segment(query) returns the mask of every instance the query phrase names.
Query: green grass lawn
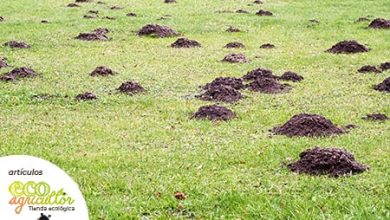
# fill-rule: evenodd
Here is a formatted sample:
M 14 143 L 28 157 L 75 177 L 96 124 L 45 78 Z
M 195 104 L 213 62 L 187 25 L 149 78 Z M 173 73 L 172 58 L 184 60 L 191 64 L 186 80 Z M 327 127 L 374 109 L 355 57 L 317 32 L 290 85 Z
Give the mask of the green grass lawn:
M 15 83 L 0 83 L 0 155 L 26 154 L 41 157 L 58 165 L 71 175 L 79 185 L 86 198 L 91 219 L 109 220 L 148 218 L 153 219 L 191 218 L 200 219 L 390 219 L 390 121 L 382 123 L 361 120 L 367 113 L 379 112 L 390 115 L 390 95 L 372 90 L 373 85 L 381 82 L 390 75 L 390 71 L 379 74 L 361 74 L 355 71 L 365 64 L 377 65 L 390 59 L 390 30 L 367 30 L 368 22 L 354 23 L 356 19 L 364 16 L 389 18 L 390 4 L 388 0 L 268 0 L 262 5 L 247 6 L 253 0 L 177 0 L 178 4 L 164 4 L 162 0 L 105 0 L 107 5 L 88 3 L 79 8 L 66 8 L 70 0 L 0 0 L 0 15 L 6 19 L 0 23 L 0 44 L 12 40 L 22 40 L 32 45 L 31 49 L 15 50 L 0 46 L 0 56 L 6 57 L 13 67 L 29 66 L 41 75 L 37 78 L 21 80 Z M 292 92 L 276 95 L 270 95 L 244 91 L 246 98 L 235 104 L 223 104 L 236 112 L 238 117 L 228 122 L 191 121 L 190 115 L 201 106 L 210 103 L 193 98 L 200 92 L 198 87 L 220 76 L 240 76 L 257 67 L 269 68 L 279 75 L 288 70 L 296 71 L 306 78 L 303 82 L 293 84 Z M 339 178 L 317 177 L 292 173 L 284 165 L 297 159 L 300 152 L 315 146 L 344 148 L 353 153 L 358 161 L 371 166 L 369 171 L 355 176 Z M 269 129 L 286 122 L 291 116 L 302 112 L 320 114 L 339 125 L 354 124 L 358 126 L 347 134 L 326 138 L 292 138 L 270 135 Z M 175 49 L 168 47 L 176 38 L 156 39 L 136 36 L 135 32 L 148 22 L 170 26 L 187 37 L 199 41 L 203 47 L 194 49 Z M 354 39 L 372 48 L 370 52 L 354 55 L 336 55 L 323 52 L 339 41 Z M 81 32 L 88 32 L 99 27 L 110 28 L 112 40 L 105 42 L 86 42 L 73 39 Z M 145 94 L 130 96 L 118 94 L 115 90 L 121 83 L 128 80 L 140 82 L 147 90 Z M 243 52 L 251 62 L 243 64 L 227 64 L 219 61 L 229 52 Z M 105 78 L 88 75 L 98 65 L 107 65 L 119 74 Z M 86 91 L 95 92 L 99 99 L 91 102 L 76 102 L 73 96 Z M 90 10 L 99 10 L 101 16 L 114 16 L 116 20 L 81 18 Z M 246 45 L 246 49 L 224 49 L 223 45 L 232 41 L 240 41 Z M 274 17 L 261 17 L 253 14 L 260 9 L 273 11 Z M 214 11 L 246 9 L 250 14 L 218 13 Z M 185 192 L 189 197 L 183 201 L 176 200 L 173 195 L 175 191 Z M 259 49 L 260 44 L 271 42 L 277 47 L 270 50 Z M 246 31 L 241 33 L 224 32 L 230 25 Z M 46 100 L 32 98 L 40 94 L 51 94 L 53 98 Z M 109 10 L 111 5 L 122 5 L 124 10 Z M 168 14 L 173 17 L 162 21 L 156 19 Z M 129 12 L 136 12 L 139 17 L 126 17 Z M 309 19 L 318 19 L 320 24 L 312 25 Z M 11 67 L 0 70 L 2 74 L 11 71 Z M 45 19 L 51 23 L 45 24 L 39 22 Z

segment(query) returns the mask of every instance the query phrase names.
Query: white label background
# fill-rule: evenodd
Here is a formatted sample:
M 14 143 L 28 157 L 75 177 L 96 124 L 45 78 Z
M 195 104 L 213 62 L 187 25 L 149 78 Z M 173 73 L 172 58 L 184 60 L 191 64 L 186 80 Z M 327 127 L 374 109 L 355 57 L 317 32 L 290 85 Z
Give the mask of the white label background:
M 45 160 L 29 156 L 8 156 L 0 158 L 0 220 L 35 220 L 39 218 L 41 213 L 51 216 L 50 220 L 88 220 L 88 212 L 86 204 L 82 194 L 79 189 L 78 185 L 61 169 L 55 165 Z M 75 211 L 51 211 L 53 212 L 45 211 L 30 211 L 27 203 L 20 214 L 15 214 L 15 209 L 18 205 L 10 205 L 9 200 L 13 197 L 9 191 L 9 185 L 16 181 L 20 181 L 23 183 L 30 181 L 39 182 L 43 181 L 50 185 L 50 191 L 59 191 L 62 187 L 65 193 L 76 201 L 71 205 L 63 205 L 66 206 L 71 206 L 75 207 Z M 15 175 L 9 176 L 9 170 L 18 170 L 22 169 L 30 171 L 32 169 L 44 171 L 42 175 Z M 53 206 L 45 206 L 48 207 L 56 207 L 60 205 L 55 205 Z M 40 207 L 43 205 L 35 205 L 35 207 Z

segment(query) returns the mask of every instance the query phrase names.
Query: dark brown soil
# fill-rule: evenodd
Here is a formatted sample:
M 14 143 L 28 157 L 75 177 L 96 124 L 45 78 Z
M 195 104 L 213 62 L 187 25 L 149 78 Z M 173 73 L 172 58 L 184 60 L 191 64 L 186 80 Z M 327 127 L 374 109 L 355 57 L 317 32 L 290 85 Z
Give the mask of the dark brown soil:
M 237 90 L 243 89 L 245 87 L 243 83 L 242 79 L 238 78 L 228 77 L 219 77 L 215 79 L 210 83 L 208 83 L 202 88 L 206 90 L 212 88 L 212 87 L 225 86 L 229 86 Z
M 70 3 L 66 6 L 69 7 L 79 7 L 81 6 L 75 3 Z
M 269 11 L 263 10 L 259 10 L 256 14 L 256 15 L 263 16 L 273 16 L 273 13 Z
M 107 67 L 103 66 L 99 66 L 94 69 L 96 70 L 94 70 L 89 74 L 92 76 L 106 76 L 113 75 L 116 73 L 113 70 Z
M 201 44 L 195 40 L 191 40 L 186 38 L 180 38 L 175 41 L 175 42 L 171 44 L 171 47 L 176 48 L 186 48 L 201 47 Z
M 295 136 L 302 136 L 315 137 L 326 136 L 337 135 L 345 133 L 345 131 L 338 127 L 334 125 L 331 121 L 322 116 L 313 114 L 300 113 L 302 114 L 295 115 L 287 122 L 283 125 L 279 127 L 275 127 L 272 132 L 278 135 L 285 135 L 290 137 Z
M 184 193 L 177 191 L 174 193 L 174 197 L 179 200 L 183 200 L 187 199 L 188 196 Z
M 374 114 L 369 114 L 362 118 L 366 120 L 381 121 L 385 121 L 390 119 L 386 116 L 388 115 L 377 113 L 372 113 Z
M 239 91 L 229 86 L 221 85 L 219 86 L 215 86 L 208 89 L 202 94 L 201 95 L 197 95 L 196 97 L 202 100 L 209 101 L 218 101 L 231 103 L 239 100 L 243 97 Z
M 241 30 L 237 28 L 233 27 L 229 27 L 226 31 L 227 32 L 241 32 Z
M 235 117 L 236 116 L 234 112 L 230 110 L 225 107 L 217 105 L 210 105 L 206 106 L 203 106 L 199 108 L 197 112 L 193 114 L 192 118 L 197 119 L 205 119 L 215 121 L 221 120 L 226 121 L 231 119 Z
M 18 41 L 11 41 L 4 43 L 4 46 L 7 46 L 13 48 L 26 49 L 31 47 L 31 46 L 24 42 Z
M 37 73 L 33 70 L 29 68 L 25 67 L 20 67 L 22 68 L 16 68 L 11 71 L 7 73 L 6 73 L 0 77 L 0 81 L 13 81 L 17 80 L 21 78 L 33 77 L 37 76 Z
M 370 28 L 383 29 L 390 29 L 390 20 L 388 20 L 381 18 L 376 18 L 378 19 L 374 19 L 369 25 Z
M 342 53 L 347 54 L 356 53 L 367 52 L 370 50 L 366 46 L 361 44 L 354 40 L 350 40 L 352 41 L 342 41 L 336 44 L 326 51 L 326 52 L 338 54 Z
M 223 47 L 228 48 L 243 48 L 245 47 L 244 44 L 243 44 L 239 42 L 231 42 L 227 44 Z
M 122 83 L 120 87 L 116 90 L 118 90 L 123 93 L 125 93 L 129 95 L 132 95 L 138 93 L 144 92 L 145 90 L 139 83 L 131 81 L 127 81 L 127 82 Z
M 253 91 L 264 93 L 273 94 L 288 92 L 291 88 L 289 85 L 285 84 L 280 84 L 277 80 L 270 78 L 258 78 L 252 82 L 248 85 L 248 88 Z
M 261 45 L 260 48 L 265 49 L 270 49 L 275 48 L 275 45 L 268 43 Z
M 281 77 L 278 78 L 281 80 L 296 82 L 302 81 L 304 78 L 305 77 L 298 75 L 300 74 L 298 74 L 294 72 L 289 71 L 285 72 Z
M 273 75 L 272 71 L 267 69 L 262 68 L 258 68 L 248 72 L 247 74 L 242 77 L 245 80 L 256 80 L 258 78 L 270 78 L 274 79 L 278 78 L 277 76 Z
M 109 8 L 112 10 L 120 10 L 124 8 L 121 6 L 115 5 L 117 6 L 113 6 Z
M 222 61 L 224 62 L 235 63 L 246 63 L 247 61 L 247 60 L 244 54 L 238 53 L 239 54 L 233 53 L 231 54 L 226 55 Z
M 297 161 L 288 165 L 288 167 L 291 171 L 299 173 L 304 173 L 312 175 L 328 175 L 332 177 L 336 177 L 355 174 L 361 173 L 369 169 L 368 166 L 358 163 L 355 159 L 353 155 L 349 152 L 345 150 L 337 148 L 324 148 L 317 147 L 306 150 L 299 155 L 300 159 Z
M 3 68 L 8 67 L 8 65 L 6 61 L 6 58 L 0 57 L 0 69 Z
M 80 94 L 75 97 L 76 100 L 81 101 L 93 100 L 97 99 L 97 98 L 96 94 L 95 94 L 91 92 L 86 92 L 81 94 Z
M 76 38 L 76 39 L 88 41 L 95 41 L 100 40 L 104 41 L 106 40 L 110 40 L 110 38 L 105 35 L 110 31 L 106 28 L 99 28 L 89 33 L 80 33 Z
M 358 71 L 360 73 L 381 73 L 381 69 L 380 71 L 377 67 L 370 65 L 365 65 L 361 67 Z
M 245 14 L 250 13 L 248 11 L 241 9 L 237 10 L 236 9 L 236 13 L 243 13 Z
M 47 20 L 41 20 L 41 24 L 42 23 L 46 24 L 50 22 Z
M 160 38 L 177 36 L 179 35 L 179 33 L 169 27 L 155 24 L 148 24 L 140 29 L 138 33 L 139 36 L 147 36 L 158 37 Z
M 374 89 L 378 91 L 385 92 L 390 92 L 390 77 L 387 78 L 381 83 L 375 86 Z
M 386 63 L 382 63 L 380 66 L 381 70 L 384 71 L 389 70 L 390 68 L 390 62 L 384 62 Z
M 136 17 L 138 15 L 135 13 L 129 13 L 127 14 L 126 15 L 126 16 L 131 17 Z
M 176 3 L 176 0 L 164 0 L 164 3 Z

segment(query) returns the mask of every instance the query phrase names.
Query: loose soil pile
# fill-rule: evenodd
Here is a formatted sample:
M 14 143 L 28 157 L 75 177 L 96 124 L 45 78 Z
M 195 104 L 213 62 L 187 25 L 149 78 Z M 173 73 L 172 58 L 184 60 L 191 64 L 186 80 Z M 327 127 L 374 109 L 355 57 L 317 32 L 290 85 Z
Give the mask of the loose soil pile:
M 383 71 L 390 70 L 390 62 L 385 62 L 386 63 L 382 63 L 380 66 L 381 70 Z
M 75 3 L 70 3 L 66 6 L 69 7 L 79 7 L 81 6 Z
M 8 66 L 8 65 L 5 58 L 0 57 L 0 69 Z
M 295 136 L 300 136 L 317 137 L 324 136 L 337 135 L 345 133 L 342 129 L 337 127 L 329 120 L 322 116 L 314 114 L 310 114 L 302 113 L 303 114 L 294 115 L 290 120 L 280 127 L 275 127 L 272 132 L 279 135 L 285 135 L 290 137 Z
M 169 27 L 155 24 L 148 24 L 140 29 L 138 33 L 138 35 L 143 36 L 147 36 L 158 37 L 160 38 L 177 36 L 179 35 L 179 33 Z
M 268 43 L 261 45 L 260 48 L 265 49 L 270 49 L 275 48 L 275 45 Z
M 258 78 L 252 82 L 248 85 L 248 87 L 250 90 L 263 93 L 274 94 L 286 92 L 287 92 L 292 89 L 291 88 L 289 85 L 285 84 L 281 84 L 277 81 L 275 79 L 269 78 Z
M 198 98 L 202 100 L 209 101 L 218 101 L 231 103 L 240 100 L 242 97 L 241 93 L 230 86 L 221 85 L 219 86 L 215 86 L 211 87 L 204 92 L 203 94 L 195 96 Z
M 37 76 L 37 73 L 33 70 L 29 68 L 25 67 L 20 67 L 22 68 L 16 68 L 11 71 L 7 73 L 6 73 L 0 77 L 0 81 L 14 81 L 21 78 L 33 77 Z
M 139 83 L 131 81 L 127 81 L 127 82 L 122 83 L 120 87 L 116 90 L 118 90 L 123 93 L 125 93 L 129 95 L 132 95 L 138 93 L 144 92 L 145 90 Z
M 299 155 L 300 159 L 296 162 L 289 164 L 288 167 L 291 171 L 299 173 L 304 173 L 312 175 L 328 175 L 333 177 L 337 177 L 341 176 L 354 174 L 361 173 L 369 169 L 368 166 L 361 164 L 357 162 L 352 154 L 342 149 L 336 148 L 324 148 L 317 147 L 306 150 Z
M 377 73 L 381 73 L 381 70 L 377 69 L 375 66 L 369 65 L 365 65 L 361 67 L 358 71 L 360 73 L 371 73 L 369 72 Z
M 269 11 L 263 10 L 259 10 L 256 14 L 256 15 L 263 16 L 273 16 L 273 13 Z
M 370 29 L 371 28 L 382 29 L 390 29 L 390 20 L 387 20 L 382 18 L 378 18 L 374 20 L 369 24 Z
M 176 48 L 186 48 L 201 47 L 201 44 L 195 40 L 191 40 L 186 38 L 180 38 L 175 41 L 175 42 L 171 44 L 171 47 Z
M 243 44 L 239 42 L 231 42 L 227 44 L 223 47 L 228 48 L 243 48 L 245 47 L 244 44 Z
M 375 86 L 374 89 L 378 91 L 385 92 L 390 92 L 390 77 L 389 77 L 386 79 L 381 83 Z
M 326 52 L 338 54 L 341 53 L 349 54 L 353 53 L 368 52 L 369 50 L 370 49 L 354 40 L 350 40 L 352 41 L 342 41 L 336 44 L 326 51 Z
M 10 41 L 5 43 L 2 45 L 7 46 L 12 48 L 16 48 L 23 49 L 30 48 L 31 46 L 24 42 L 16 41 Z
M 219 77 L 215 79 L 210 83 L 208 83 L 202 88 L 206 90 L 211 88 L 214 87 L 225 86 L 229 86 L 237 90 L 243 89 L 245 87 L 243 83 L 242 79 L 238 78 L 228 77 Z
M 95 94 L 91 92 L 86 92 L 81 94 L 80 94 L 75 97 L 76 100 L 81 101 L 93 100 L 97 99 L 97 98 L 96 94 Z
M 247 61 L 247 60 L 244 54 L 239 53 L 237 54 L 234 53 L 226 55 L 222 61 L 224 62 L 235 63 L 246 63 Z
M 197 112 L 193 114 L 192 118 L 199 119 L 205 119 L 215 121 L 221 120 L 226 121 L 231 119 L 235 117 L 236 116 L 234 112 L 230 110 L 225 107 L 217 105 L 210 105 L 206 106 L 203 106 L 199 108 Z
M 76 39 L 88 41 L 94 41 L 101 40 L 103 41 L 111 39 L 105 35 L 110 32 L 109 31 L 107 28 L 99 28 L 89 33 L 80 33 L 76 38 Z
M 113 70 L 107 67 L 103 66 L 99 66 L 94 69 L 96 70 L 94 70 L 89 74 L 92 76 L 106 76 L 113 75 L 116 73 Z
M 272 71 L 267 69 L 262 68 L 258 68 L 251 71 L 250 71 L 245 75 L 243 77 L 244 80 L 256 80 L 258 78 L 270 78 L 274 79 L 278 78 L 277 76 L 273 75 Z
M 240 32 L 242 31 L 238 28 L 233 27 L 229 27 L 226 31 L 227 32 Z
M 381 121 L 385 121 L 390 119 L 386 116 L 388 115 L 377 113 L 372 113 L 374 114 L 369 114 L 362 118 L 366 120 Z
M 129 13 L 127 14 L 126 15 L 126 16 L 131 17 L 136 17 L 138 15 L 135 13 Z
M 281 80 L 296 82 L 302 81 L 304 78 L 305 77 L 298 75 L 300 74 L 298 74 L 294 72 L 289 71 L 285 72 L 281 77 L 278 78 Z

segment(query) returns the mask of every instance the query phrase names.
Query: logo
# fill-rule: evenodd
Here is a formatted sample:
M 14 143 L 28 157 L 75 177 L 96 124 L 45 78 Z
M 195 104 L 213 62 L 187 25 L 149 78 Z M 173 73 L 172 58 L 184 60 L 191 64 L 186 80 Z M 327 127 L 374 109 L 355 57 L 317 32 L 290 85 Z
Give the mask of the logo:
M 67 219 L 88 220 L 88 213 L 85 201 L 77 185 L 65 172 L 55 165 L 47 161 L 38 158 L 27 156 L 9 156 L 0 158 L 0 219 L 14 220 L 29 220 L 33 219 L 44 220 L 56 220 Z

